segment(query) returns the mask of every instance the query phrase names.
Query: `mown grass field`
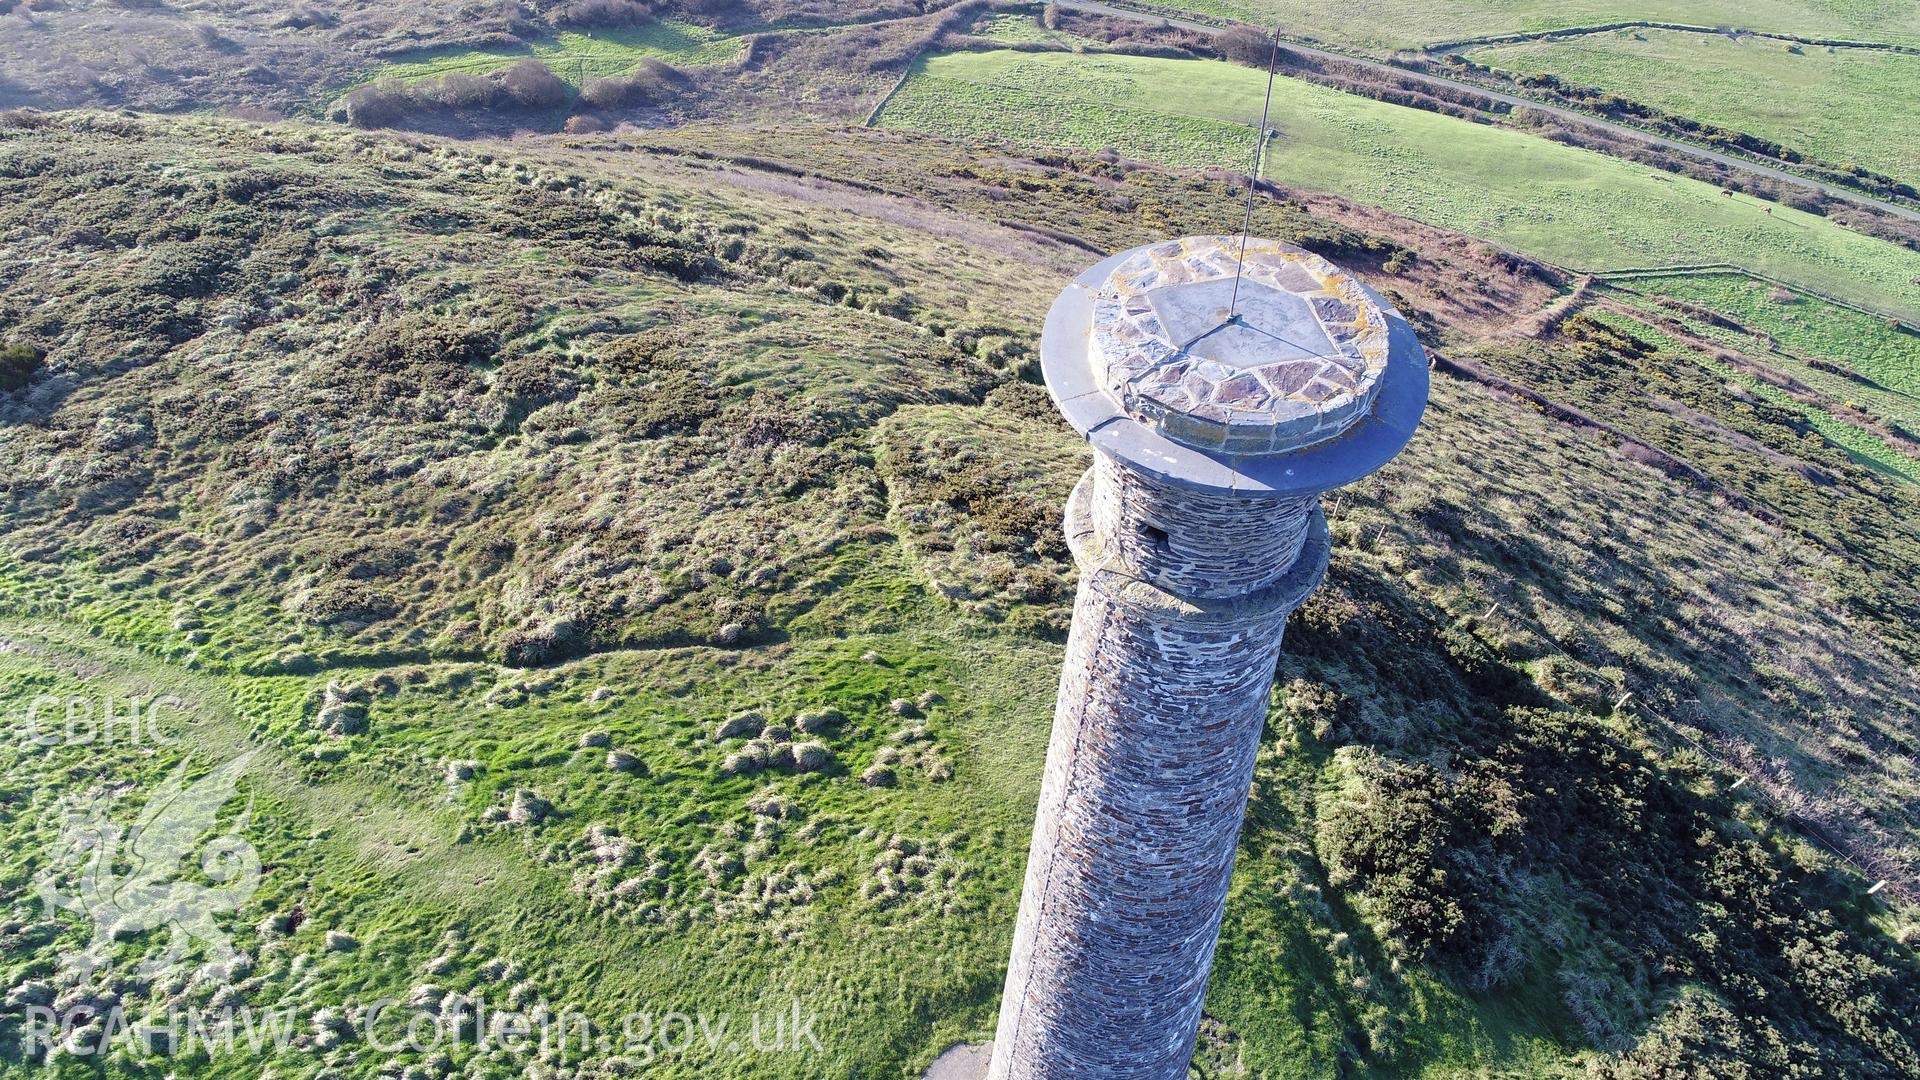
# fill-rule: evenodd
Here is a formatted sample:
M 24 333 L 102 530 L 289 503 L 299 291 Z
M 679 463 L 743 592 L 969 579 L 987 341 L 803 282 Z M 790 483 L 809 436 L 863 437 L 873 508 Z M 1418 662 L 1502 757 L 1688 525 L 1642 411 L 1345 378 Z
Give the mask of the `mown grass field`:
M 1881 310 L 1920 315 L 1920 254 L 1850 232 L 1826 219 L 1741 196 L 1723 196 L 1716 187 L 1520 133 L 1365 99 L 1294 80 L 1281 80 L 1275 94 L 1266 177 L 1284 185 L 1341 195 L 1438 226 L 1471 234 L 1565 267 L 1590 271 L 1727 262 Z M 1264 73 L 1222 62 L 992 51 L 929 56 L 878 117 L 878 125 L 929 131 L 962 138 L 999 138 L 1025 146 L 1115 149 L 1129 156 L 1185 167 L 1245 168 L 1265 86 Z
M 1852 40 L 1920 42 L 1920 6 L 1907 0 L 1879 3 L 1856 0 L 1828 4 L 1807 0 L 1683 0 L 1677 3 L 1658 0 L 1577 0 L 1571 3 L 1550 3 L 1543 0 L 1445 0 L 1439 3 L 1412 5 L 1379 0 L 1338 3 L 1327 0 L 1282 4 L 1269 0 L 1161 0 L 1156 6 L 1271 26 L 1277 20 L 1287 33 L 1336 44 L 1381 51 L 1488 36 L 1540 32 L 1639 20 L 1713 27 L 1722 26 Z
M 1554 74 L 1567 81 L 1595 87 L 1690 118 L 1766 138 L 1841 167 L 1856 165 L 1909 181 L 1920 178 L 1920 56 L 1869 49 L 1832 49 L 1771 39 L 1653 30 L 1630 30 L 1568 39 L 1486 47 L 1467 53 L 1474 61 L 1521 74 Z
M 722 62 L 736 56 L 743 46 L 740 37 L 721 34 L 708 26 L 659 20 L 637 27 L 603 29 L 589 32 L 563 31 L 516 49 L 435 49 L 384 64 L 366 73 L 360 83 L 387 77 L 409 82 L 456 73 L 479 75 L 503 68 L 525 58 L 543 60 L 559 77 L 578 87 L 588 80 L 626 73 L 647 57 L 657 58 L 679 65 L 697 66 Z

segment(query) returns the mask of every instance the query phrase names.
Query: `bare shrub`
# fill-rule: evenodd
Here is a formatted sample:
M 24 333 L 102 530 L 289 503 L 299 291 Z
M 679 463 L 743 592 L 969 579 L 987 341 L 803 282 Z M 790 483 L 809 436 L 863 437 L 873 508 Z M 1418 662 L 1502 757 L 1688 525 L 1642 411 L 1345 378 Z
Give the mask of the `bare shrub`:
M 293 8 L 275 24 L 276 28 L 289 29 L 330 28 L 336 25 L 337 19 L 330 13 L 312 4 L 302 4 Z
M 346 121 L 351 127 L 370 128 L 390 126 L 404 118 L 413 108 L 412 96 L 405 84 L 395 79 L 382 79 L 350 91 L 343 99 Z
M 1212 45 L 1221 57 L 1232 62 L 1265 69 L 1272 59 L 1272 41 L 1263 34 L 1248 27 L 1242 26 L 1224 30 L 1214 35 Z
M 677 92 L 688 86 L 690 80 L 681 70 L 661 60 L 649 58 L 642 61 L 634 71 L 628 74 L 627 79 L 637 92 L 655 104 L 664 104 Z
M 641 25 L 654 20 L 654 12 L 646 5 L 635 0 L 575 0 L 559 11 L 554 19 L 557 25 L 569 27 L 612 26 L 630 26 Z
M 415 88 L 413 96 L 418 101 L 449 109 L 480 108 L 492 103 L 501 92 L 501 85 L 483 76 L 454 72 L 423 83 Z
M 581 104 L 598 109 L 616 108 L 625 103 L 627 89 L 625 81 L 621 76 L 588 80 L 583 84 L 580 94 Z
M 582 101 L 594 108 L 609 109 L 628 107 L 661 107 L 670 102 L 678 91 L 688 85 L 687 76 L 678 69 L 658 59 L 647 58 L 635 70 L 625 75 L 589 81 L 581 92 Z
M 527 59 L 514 64 L 500 74 L 500 83 L 516 104 L 528 108 L 556 108 L 567 103 L 571 96 L 571 89 L 565 82 L 555 75 L 547 65 L 537 60 Z

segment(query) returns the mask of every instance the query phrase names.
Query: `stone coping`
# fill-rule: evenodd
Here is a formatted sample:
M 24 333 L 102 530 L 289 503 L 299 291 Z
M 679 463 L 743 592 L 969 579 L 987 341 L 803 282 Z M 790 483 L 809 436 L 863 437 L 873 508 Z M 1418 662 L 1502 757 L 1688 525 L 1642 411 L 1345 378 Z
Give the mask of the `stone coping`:
M 1232 236 L 1205 236 L 1165 242 L 1130 251 L 1097 288 L 1092 319 L 1090 358 L 1097 380 L 1137 420 L 1177 442 L 1200 449 L 1249 454 L 1283 453 L 1335 437 L 1367 413 L 1387 361 L 1389 339 L 1384 312 L 1353 278 L 1324 259 L 1296 247 L 1265 240 L 1242 241 Z
M 1116 272 L 1128 266 L 1136 284 L 1153 280 L 1156 271 L 1197 258 L 1210 264 L 1169 274 L 1215 274 L 1222 237 L 1149 244 L 1113 256 L 1084 271 L 1055 301 L 1043 331 L 1041 353 L 1044 378 L 1056 405 L 1092 445 L 1150 476 L 1189 490 L 1254 497 L 1300 496 L 1350 483 L 1386 464 L 1409 441 L 1425 410 L 1429 381 L 1426 355 L 1409 323 L 1371 288 L 1310 255 L 1337 276 L 1311 279 L 1363 299 L 1367 307 L 1351 303 L 1351 347 L 1361 358 L 1345 357 L 1353 388 L 1325 395 L 1317 408 L 1296 409 L 1275 399 L 1265 411 L 1251 410 L 1241 427 L 1265 433 L 1248 436 L 1258 452 L 1227 438 L 1233 422 L 1180 413 L 1223 430 L 1218 446 L 1192 445 L 1192 428 L 1168 431 L 1165 418 L 1188 386 L 1142 382 L 1138 376 L 1157 369 L 1120 358 L 1123 339 L 1122 322 L 1143 334 L 1156 326 L 1167 336 L 1205 321 L 1212 294 L 1174 296 L 1156 308 L 1148 295 L 1146 313 L 1118 311 L 1127 318 L 1095 328 L 1103 298 L 1111 315 L 1122 286 L 1107 289 Z M 1275 344 L 1267 332 L 1250 325 L 1244 332 L 1265 335 L 1210 345 L 1195 342 L 1214 364 L 1249 363 L 1255 368 L 1311 361 L 1320 379 L 1335 361 L 1319 355 L 1335 337 L 1317 311 L 1308 323 L 1292 300 L 1310 305 L 1314 294 L 1299 295 L 1262 280 L 1265 323 L 1286 333 L 1291 342 Z M 1249 258 L 1256 250 L 1267 256 L 1261 276 L 1275 278 L 1305 264 L 1277 241 L 1249 240 Z M 1218 278 L 1169 282 L 1177 287 L 1217 289 Z M 1325 343 L 1302 332 L 1315 326 L 1325 335 Z M 1311 430 L 1285 427 L 1290 423 L 1311 423 Z M 1237 375 L 1209 383 L 1223 388 Z M 1306 278 L 1288 278 L 1304 289 Z

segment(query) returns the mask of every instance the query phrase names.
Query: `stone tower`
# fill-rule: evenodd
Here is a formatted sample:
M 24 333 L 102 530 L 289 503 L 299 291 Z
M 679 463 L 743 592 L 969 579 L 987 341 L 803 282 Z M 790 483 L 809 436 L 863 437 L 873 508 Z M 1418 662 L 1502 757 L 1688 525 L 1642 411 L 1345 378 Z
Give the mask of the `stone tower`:
M 1097 264 L 1060 295 L 1047 319 L 1041 348 L 1046 382 L 1055 402 L 1096 453 L 1067 505 L 1066 530 L 1081 576 L 991 1065 L 989 1080 L 1178 1080 L 1187 1076 L 1286 618 L 1321 581 L 1331 548 L 1318 496 L 1383 466 L 1409 441 L 1427 404 L 1428 362 L 1410 326 L 1372 290 L 1319 257 L 1273 241 L 1248 241 L 1239 281 L 1240 237 L 1199 237 L 1136 248 Z

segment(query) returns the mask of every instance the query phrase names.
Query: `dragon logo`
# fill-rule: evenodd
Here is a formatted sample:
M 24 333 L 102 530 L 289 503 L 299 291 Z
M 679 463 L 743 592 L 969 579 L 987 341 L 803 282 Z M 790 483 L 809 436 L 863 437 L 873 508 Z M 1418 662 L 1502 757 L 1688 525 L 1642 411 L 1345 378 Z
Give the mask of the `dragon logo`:
M 144 958 L 138 969 L 142 975 L 165 976 L 183 964 L 193 943 L 200 944 L 208 967 L 224 966 L 237 955 L 228 936 L 214 921 L 215 914 L 236 912 L 250 901 L 262 877 L 258 853 L 241 835 L 251 814 L 251 803 L 200 850 L 199 869 L 210 885 L 184 878 L 199 839 L 217 826 L 220 810 L 231 798 L 255 754 L 248 753 L 225 763 L 189 786 L 184 782 L 188 763 L 183 761 L 148 802 L 130 830 L 110 822 L 98 804 L 67 808 L 50 866 L 36 881 L 43 903 L 91 920 L 94 937 L 82 952 L 63 958 L 69 967 L 88 972 L 109 962 L 115 941 L 163 928 L 170 932 L 166 947 Z

